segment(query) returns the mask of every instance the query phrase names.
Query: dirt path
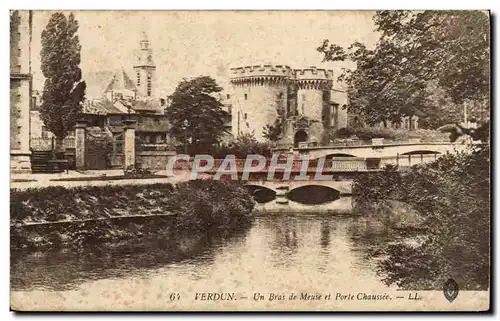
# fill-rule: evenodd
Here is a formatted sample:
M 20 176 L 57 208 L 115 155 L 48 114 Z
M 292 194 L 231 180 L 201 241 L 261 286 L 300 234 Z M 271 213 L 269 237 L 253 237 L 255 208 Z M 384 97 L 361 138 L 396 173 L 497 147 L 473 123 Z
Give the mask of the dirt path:
M 159 183 L 175 183 L 189 180 L 189 172 L 185 171 L 182 175 L 182 179 L 178 180 L 170 178 L 159 178 L 137 179 L 104 180 L 78 181 L 54 181 L 54 179 L 89 177 L 100 177 L 104 175 L 108 176 L 123 175 L 123 170 L 110 170 L 108 171 L 90 171 L 83 173 L 71 171 L 67 174 L 66 173 L 48 174 L 19 174 L 11 176 L 11 189 L 18 189 L 39 188 L 51 186 L 76 187 L 83 186 L 95 186 L 118 185 L 139 185 Z M 211 176 L 200 174 L 198 178 L 208 178 Z M 165 170 L 155 173 L 159 175 L 166 175 Z M 21 181 L 17 182 L 14 180 L 35 180 L 33 181 Z M 181 176 L 181 173 L 175 173 Z

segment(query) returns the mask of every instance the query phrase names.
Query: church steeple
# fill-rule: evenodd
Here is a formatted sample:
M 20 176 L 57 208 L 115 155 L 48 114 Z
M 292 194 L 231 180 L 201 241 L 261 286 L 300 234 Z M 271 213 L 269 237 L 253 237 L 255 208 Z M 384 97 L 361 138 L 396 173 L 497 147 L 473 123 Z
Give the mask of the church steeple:
M 154 96 L 154 76 L 156 67 L 153 60 L 153 52 L 147 35 L 144 31 L 141 38 L 139 44 L 140 46 L 139 53 L 136 64 L 134 66 L 134 70 L 136 73 L 136 80 L 137 93 L 139 97 L 149 97 Z

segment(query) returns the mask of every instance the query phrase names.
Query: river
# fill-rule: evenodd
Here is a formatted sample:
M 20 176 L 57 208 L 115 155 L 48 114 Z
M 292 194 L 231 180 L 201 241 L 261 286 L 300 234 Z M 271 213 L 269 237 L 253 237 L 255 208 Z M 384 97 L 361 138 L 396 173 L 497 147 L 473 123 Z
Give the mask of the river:
M 109 309 L 158 310 L 171 309 L 209 309 L 219 307 L 231 308 L 246 306 L 264 310 L 277 302 L 268 302 L 270 293 L 288 296 L 292 293 L 352 293 L 365 292 L 376 293 L 393 292 L 394 288 L 386 287 L 375 273 L 375 261 L 366 257 L 366 249 L 387 237 L 384 233 L 366 233 L 372 228 L 363 217 L 348 216 L 279 214 L 256 217 L 250 229 L 230 238 L 218 238 L 204 237 L 193 240 L 179 240 L 174 248 L 169 242 L 157 242 L 140 247 L 128 247 L 111 250 L 98 250 L 76 253 L 72 251 L 47 253 L 13 254 L 11 262 L 11 299 L 19 305 L 37 309 L 78 310 Z M 226 301 L 218 303 L 195 300 L 196 293 L 215 292 L 234 293 L 238 301 Z M 253 299 L 263 295 L 266 301 L 260 305 Z

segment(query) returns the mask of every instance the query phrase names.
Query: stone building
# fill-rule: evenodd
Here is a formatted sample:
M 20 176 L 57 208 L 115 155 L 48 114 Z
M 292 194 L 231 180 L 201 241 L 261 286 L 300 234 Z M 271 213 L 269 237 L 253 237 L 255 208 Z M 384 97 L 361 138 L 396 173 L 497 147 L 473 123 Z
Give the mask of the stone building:
M 32 102 L 30 108 L 30 136 L 31 140 L 39 138 L 43 138 L 47 139 L 52 137 L 54 135 L 49 131 L 47 130 L 43 122 L 40 117 L 41 96 L 41 92 L 35 89 L 32 93 Z
M 143 36 L 140 42 L 139 54 L 138 55 L 137 60 L 133 68 L 136 73 L 136 83 L 137 93 L 138 97 L 150 97 L 154 96 L 155 74 L 156 67 L 153 60 L 153 52 L 151 47 L 146 33 L 143 33 Z
M 123 68 L 116 72 L 104 88 L 101 98 L 87 101 L 84 105 L 84 112 L 93 123 L 101 127 L 105 126 L 116 136 L 123 135 L 122 121 L 128 119 L 137 121 L 136 137 L 141 141 L 152 144 L 165 144 L 167 140 L 168 123 L 164 112 L 166 107 L 164 99 L 156 97 L 155 87 L 155 71 L 156 67 L 153 61 L 153 51 L 146 34 L 144 32 L 139 43 L 139 53 L 133 68 L 136 73 L 136 78 L 130 77 Z
M 231 83 L 233 87 L 232 104 L 232 131 L 234 136 L 245 133 L 253 133 L 257 140 L 264 141 L 264 126 L 281 123 L 282 133 L 280 143 L 298 146 L 302 142 L 307 143 L 321 142 L 330 130 L 347 126 L 347 112 L 340 107 L 347 103 L 347 94 L 335 84 L 333 71 L 314 67 L 303 69 L 293 69 L 288 66 L 280 65 L 255 65 L 235 68 L 231 68 Z
M 235 137 L 233 136 L 232 129 L 232 109 L 231 94 L 228 92 L 222 92 L 217 95 L 217 99 L 221 102 L 222 106 L 221 107 L 226 113 L 227 117 L 223 119 L 225 130 L 224 134 L 221 139 L 221 142 L 225 144 L 229 143 L 234 140 Z
M 100 98 L 90 99 L 84 102 L 84 114 L 89 126 L 101 128 L 113 138 L 113 151 L 111 157 L 111 167 L 123 167 L 124 155 L 123 145 L 125 132 L 124 121 L 129 120 L 136 121 L 134 133 L 137 142 L 152 148 L 163 147 L 168 143 L 168 134 L 169 124 L 165 114 L 166 100 L 156 96 L 155 89 L 155 66 L 152 55 L 152 49 L 146 35 L 144 33 L 139 43 L 139 55 L 133 66 L 135 77 L 130 77 L 123 68 L 115 72 L 111 78 L 107 78 L 107 82 L 99 85 L 96 80 L 88 85 L 94 89 L 100 90 Z M 99 79 L 103 82 L 106 77 L 89 77 L 89 79 Z
M 14 10 L 10 12 L 10 156 L 10 169 L 14 172 L 20 172 L 31 170 L 30 159 L 30 111 L 32 84 L 31 65 L 31 48 L 32 26 L 32 11 Z
M 100 128 L 102 132 L 109 136 L 113 139 L 113 154 L 111 158 L 111 166 L 118 167 L 123 167 L 123 144 L 125 131 L 123 121 L 128 120 L 135 120 L 136 124 L 134 132 L 138 142 L 148 145 L 164 145 L 168 143 L 168 138 L 167 134 L 169 125 L 164 112 L 166 107 L 165 100 L 155 95 L 155 78 L 154 72 L 156 68 L 152 56 L 152 49 L 146 35 L 144 33 L 138 45 L 139 53 L 136 61 L 130 64 L 136 74 L 135 77 L 130 77 L 124 69 L 99 71 L 84 74 L 82 78 L 87 84 L 86 99 L 83 103 L 83 117 L 87 124 L 87 130 Z M 39 109 L 41 102 L 41 96 L 39 91 L 34 91 L 32 97 L 31 120 L 31 145 L 36 147 L 49 145 L 53 134 L 46 129 L 40 118 Z M 99 164 L 88 168 L 97 169 L 102 162 L 92 160 L 91 164 Z M 74 139 L 74 130 L 68 133 L 68 140 Z M 87 154 L 87 163 L 92 157 Z M 156 146 L 148 146 L 152 148 Z

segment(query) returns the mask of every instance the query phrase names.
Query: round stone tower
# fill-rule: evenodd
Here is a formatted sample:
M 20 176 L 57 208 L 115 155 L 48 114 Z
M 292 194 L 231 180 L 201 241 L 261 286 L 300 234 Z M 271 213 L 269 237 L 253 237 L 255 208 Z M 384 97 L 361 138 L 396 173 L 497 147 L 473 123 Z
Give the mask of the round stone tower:
M 274 124 L 279 115 L 286 111 L 288 87 L 293 76 L 293 71 L 290 67 L 282 65 L 254 65 L 231 69 L 231 82 L 233 86 L 232 107 L 232 126 L 233 136 L 236 137 L 241 134 L 249 133 L 253 133 L 256 139 L 260 141 L 266 140 L 263 136 L 263 130 L 264 126 Z
M 319 69 L 315 67 L 311 67 L 306 69 L 295 69 L 295 83 L 297 91 L 297 109 L 298 113 L 307 117 L 311 123 L 307 135 L 309 140 L 314 139 L 319 140 L 324 128 L 323 124 L 329 119 L 330 97 L 330 91 L 332 88 L 334 75 L 333 70 Z
M 295 70 L 297 91 L 297 104 L 298 112 L 312 119 L 316 119 L 321 121 L 324 102 L 327 102 L 328 97 L 328 93 L 331 89 L 333 84 L 333 70 L 317 69 L 313 66 L 308 69 L 299 69 Z

